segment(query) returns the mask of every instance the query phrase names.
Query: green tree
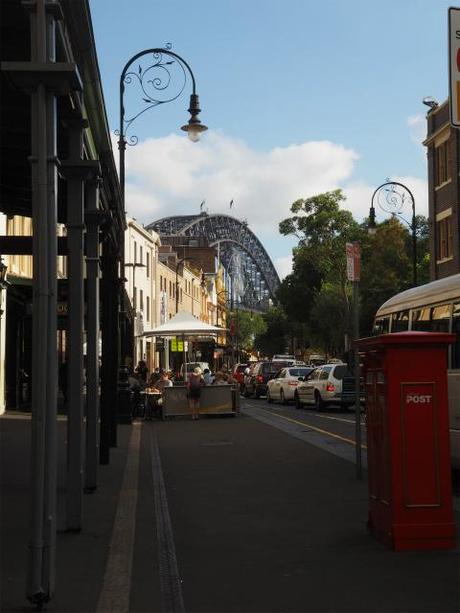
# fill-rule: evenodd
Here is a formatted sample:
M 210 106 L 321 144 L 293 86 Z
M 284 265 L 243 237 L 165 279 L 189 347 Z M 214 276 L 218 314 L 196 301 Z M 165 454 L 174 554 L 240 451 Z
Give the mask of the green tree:
M 291 207 L 292 217 L 282 221 L 279 227 L 281 234 L 297 236 L 300 244 L 293 250 L 293 273 L 284 280 L 277 295 L 291 322 L 295 321 L 307 324 L 311 331 L 315 331 L 315 340 L 327 350 L 331 342 L 330 333 L 323 338 L 318 338 L 319 327 L 314 320 L 313 309 L 318 315 L 318 304 L 324 300 L 331 308 L 334 295 L 338 301 L 334 319 L 327 324 L 339 327 L 343 345 L 344 334 L 347 330 L 349 321 L 349 288 L 347 283 L 345 245 L 362 237 L 364 231 L 354 219 L 351 212 L 339 207 L 346 200 L 341 190 L 335 190 L 304 199 L 297 200 Z M 325 283 L 327 288 L 323 296 L 319 297 Z
M 272 307 L 263 317 L 266 327 L 265 331 L 257 335 L 254 342 L 254 348 L 265 356 L 271 356 L 276 353 L 283 353 L 286 349 L 287 342 L 288 324 L 287 317 L 283 309 L 276 307 Z
M 236 349 L 237 345 L 239 349 L 250 353 L 254 347 L 254 340 L 256 336 L 264 333 L 267 327 L 263 317 L 259 314 L 241 310 L 235 310 L 229 312 L 228 320 L 233 331 L 232 343 Z
M 373 319 L 378 308 L 388 299 L 398 293 L 412 287 L 413 278 L 412 257 L 412 239 L 410 229 L 394 216 L 377 225 L 375 234 L 371 236 L 363 236 L 362 245 L 362 258 L 360 292 L 361 296 L 360 335 L 367 335 L 371 333 Z M 418 236 L 417 245 L 417 272 L 419 285 L 429 281 L 428 226 L 427 219 L 420 215 L 417 219 Z

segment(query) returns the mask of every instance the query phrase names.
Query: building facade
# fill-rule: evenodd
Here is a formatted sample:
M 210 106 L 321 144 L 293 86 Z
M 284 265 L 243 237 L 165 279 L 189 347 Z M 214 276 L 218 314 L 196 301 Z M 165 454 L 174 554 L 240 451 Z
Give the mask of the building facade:
M 428 173 L 429 220 L 430 226 L 430 274 L 431 280 L 443 278 L 460 272 L 460 130 L 452 127 L 449 120 L 449 101 L 432 108 L 427 115 L 427 137 L 423 144 L 427 147 Z
M 158 360 L 156 356 L 155 339 L 143 337 L 143 333 L 150 331 L 159 324 L 157 304 L 157 271 L 160 242 L 158 234 L 152 230 L 147 230 L 134 219 L 128 219 L 125 235 L 125 273 L 126 283 L 125 288 L 132 306 L 135 319 L 134 332 L 133 363 L 134 367 L 140 359 L 145 360 L 150 371 L 158 365 Z

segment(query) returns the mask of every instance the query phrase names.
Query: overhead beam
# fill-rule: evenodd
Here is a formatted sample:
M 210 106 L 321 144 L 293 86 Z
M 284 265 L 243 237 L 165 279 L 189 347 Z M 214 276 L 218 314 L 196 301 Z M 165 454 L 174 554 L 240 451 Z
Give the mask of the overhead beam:
M 0 254 L 5 255 L 33 255 L 32 245 L 33 246 L 33 236 L 10 236 L 0 236 Z M 63 256 L 68 255 L 67 241 L 67 237 L 57 237 L 58 251 L 58 255 Z

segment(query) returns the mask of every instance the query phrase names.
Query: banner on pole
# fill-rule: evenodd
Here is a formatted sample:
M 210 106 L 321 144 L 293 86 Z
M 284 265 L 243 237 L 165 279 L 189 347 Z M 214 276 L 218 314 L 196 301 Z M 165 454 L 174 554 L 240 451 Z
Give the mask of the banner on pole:
M 357 241 L 353 243 L 346 243 L 347 272 L 347 277 L 349 281 L 360 281 L 360 262 L 361 260 L 360 245 Z

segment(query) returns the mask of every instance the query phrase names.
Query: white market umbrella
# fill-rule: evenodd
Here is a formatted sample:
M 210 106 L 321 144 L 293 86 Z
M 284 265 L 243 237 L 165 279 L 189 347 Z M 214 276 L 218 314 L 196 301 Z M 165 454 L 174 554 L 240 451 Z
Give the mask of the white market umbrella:
M 146 337 L 167 336 L 174 336 L 178 335 L 187 336 L 201 336 L 209 334 L 215 334 L 222 333 L 226 329 L 220 327 L 211 325 L 201 321 L 186 311 L 181 311 L 175 315 L 168 321 L 149 331 L 145 331 L 142 336 Z
M 184 374 L 185 377 L 185 366 L 186 362 L 185 347 L 185 337 L 209 335 L 221 333 L 227 329 L 208 324 L 198 319 L 191 314 L 185 311 L 181 311 L 176 314 L 168 321 L 149 331 L 144 332 L 142 336 L 147 337 L 182 336 L 183 344 L 183 352 Z

